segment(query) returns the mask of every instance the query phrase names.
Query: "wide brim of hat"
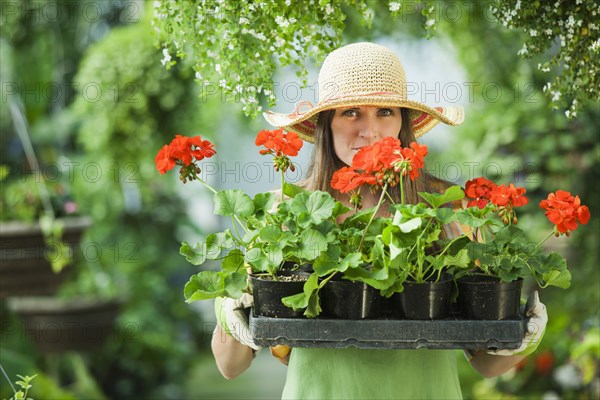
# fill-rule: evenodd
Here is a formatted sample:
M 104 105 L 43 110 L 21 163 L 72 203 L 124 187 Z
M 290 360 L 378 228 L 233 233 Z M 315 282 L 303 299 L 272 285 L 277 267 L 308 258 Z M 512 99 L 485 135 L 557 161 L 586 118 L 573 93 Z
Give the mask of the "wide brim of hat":
M 460 125 L 464 120 L 464 111 L 462 106 L 438 107 L 432 107 L 416 101 L 404 99 L 399 96 L 378 95 L 362 96 L 350 98 L 346 97 L 328 101 L 303 112 L 295 112 L 288 114 L 267 111 L 263 114 L 268 123 L 275 127 L 282 128 L 287 131 L 296 132 L 303 140 L 313 143 L 315 139 L 314 132 L 319 112 L 343 107 L 362 106 L 385 107 L 397 107 L 409 109 L 409 117 L 415 137 L 420 137 L 441 122 L 453 126 Z

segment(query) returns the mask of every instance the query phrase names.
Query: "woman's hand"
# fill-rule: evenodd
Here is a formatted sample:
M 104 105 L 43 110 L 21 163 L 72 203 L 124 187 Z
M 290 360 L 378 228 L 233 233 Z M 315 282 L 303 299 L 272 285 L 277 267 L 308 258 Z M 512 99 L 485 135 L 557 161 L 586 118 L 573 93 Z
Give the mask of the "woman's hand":
M 241 299 L 220 298 L 215 301 L 215 311 L 217 319 L 217 325 L 212 336 L 211 346 L 217 366 L 222 375 L 227 379 L 234 379 L 246 370 L 251 364 L 256 352 L 261 350 L 260 346 L 255 345 L 250 335 L 248 323 L 248 316 L 247 312 L 253 303 L 253 299 L 251 295 L 243 295 Z
M 503 374 L 511 369 L 528 355 L 534 352 L 537 348 L 544 334 L 548 319 L 545 305 L 540 302 L 537 290 L 528 297 L 524 315 L 528 317 L 527 324 L 526 333 L 521 345 L 516 349 L 508 349 L 481 351 L 469 351 L 465 350 L 465 354 L 475 369 L 485 377 L 495 377 Z
M 540 302 L 538 292 L 534 291 L 528 298 L 525 310 L 525 316 L 528 317 L 527 322 L 526 333 L 521 345 L 517 349 L 509 350 L 511 349 L 492 350 L 488 351 L 488 354 L 505 356 L 518 355 L 526 356 L 534 352 L 537 348 L 544 334 L 548 320 L 546 308 L 544 304 Z

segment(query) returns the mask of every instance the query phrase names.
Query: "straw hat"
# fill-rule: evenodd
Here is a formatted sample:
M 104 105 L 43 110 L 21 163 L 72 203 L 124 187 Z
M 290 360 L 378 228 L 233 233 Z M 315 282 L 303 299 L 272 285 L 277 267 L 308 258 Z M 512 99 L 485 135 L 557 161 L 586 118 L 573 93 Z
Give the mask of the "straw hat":
M 318 80 L 318 104 L 315 106 L 306 101 L 299 103 L 290 115 L 268 111 L 263 114 L 267 121 L 273 126 L 296 132 L 305 140 L 314 143 L 314 131 L 319 112 L 340 107 L 359 106 L 403 107 L 409 109 L 410 122 L 416 137 L 420 137 L 440 122 L 450 125 L 459 125 L 464 121 L 463 107 L 431 107 L 416 101 L 407 99 L 406 79 L 404 70 L 397 56 L 385 47 L 371 43 L 356 43 L 339 48 L 328 55 L 321 68 Z

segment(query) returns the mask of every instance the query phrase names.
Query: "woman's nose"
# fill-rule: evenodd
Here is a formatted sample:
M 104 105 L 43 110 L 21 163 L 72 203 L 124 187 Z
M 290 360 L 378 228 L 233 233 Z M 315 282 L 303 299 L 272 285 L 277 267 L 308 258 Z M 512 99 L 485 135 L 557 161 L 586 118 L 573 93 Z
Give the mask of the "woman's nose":
M 371 120 L 365 120 L 360 128 L 359 134 L 362 138 L 366 139 L 370 142 L 374 142 L 378 140 L 379 134 L 379 130 L 376 123 Z

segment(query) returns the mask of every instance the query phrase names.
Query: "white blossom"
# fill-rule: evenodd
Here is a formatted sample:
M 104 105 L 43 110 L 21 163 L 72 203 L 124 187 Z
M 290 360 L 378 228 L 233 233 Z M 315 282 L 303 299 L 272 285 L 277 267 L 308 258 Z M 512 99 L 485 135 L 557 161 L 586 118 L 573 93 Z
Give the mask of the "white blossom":
M 537 36 L 537 30 L 533 30 L 533 29 L 529 31 L 530 35 L 530 36 L 535 37 Z
M 288 27 L 290 24 L 290 22 L 281 16 L 277 16 L 275 19 L 275 22 L 279 25 L 284 28 Z
M 275 40 L 275 45 L 276 47 L 280 47 L 284 45 L 286 42 L 286 40 L 282 38 L 278 37 Z
M 527 55 L 528 53 L 528 49 L 526 44 L 524 44 L 522 48 L 519 50 L 517 54 L 521 56 L 523 55 Z
M 542 71 L 543 72 L 549 72 L 550 70 L 550 68 L 546 65 L 542 65 L 541 63 L 537 63 L 539 64 L 537 65 L 538 69 Z
M 241 25 L 245 25 L 249 24 L 249 20 L 248 19 L 244 17 L 240 17 L 239 20 L 239 24 Z
M 428 27 L 430 27 L 434 25 L 435 23 L 435 19 L 428 19 L 425 24 Z
M 164 56 L 161 62 L 163 66 L 170 62 L 172 58 L 167 48 L 164 48 L 162 52 L 163 52 L 163 56 Z
M 325 10 L 326 14 L 329 15 L 334 12 L 334 10 L 332 6 L 330 5 L 332 4 L 327 4 Z
M 551 93 L 552 97 L 552 101 L 557 101 L 559 100 L 561 96 L 561 92 L 559 91 L 552 91 Z
M 201 72 L 196 71 L 195 74 L 195 78 L 198 80 L 202 80 L 203 78 L 201 74 L 199 73 Z
M 394 12 L 399 10 L 400 8 L 400 3 L 398 2 L 390 2 L 389 4 L 389 8 L 391 12 Z
M 217 63 L 215 66 L 215 69 L 217 73 L 221 74 L 221 68 L 220 64 Z

